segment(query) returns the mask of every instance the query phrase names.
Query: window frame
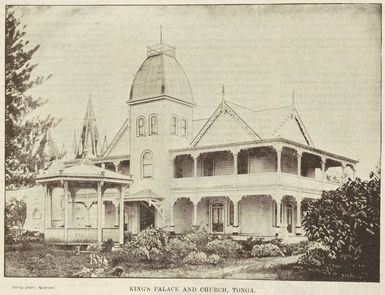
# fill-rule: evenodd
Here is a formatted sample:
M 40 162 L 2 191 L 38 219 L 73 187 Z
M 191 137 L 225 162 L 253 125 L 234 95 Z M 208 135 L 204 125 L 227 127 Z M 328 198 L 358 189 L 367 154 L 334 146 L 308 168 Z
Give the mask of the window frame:
M 137 137 L 145 136 L 146 135 L 145 130 L 145 117 L 143 116 L 139 116 L 138 118 L 137 116 L 136 123 L 136 129 Z M 142 126 L 138 123 L 142 122 L 143 123 Z
M 174 114 L 171 116 L 170 127 L 171 128 L 170 133 L 172 135 L 178 135 L 178 116 Z M 174 119 L 175 121 L 175 126 L 174 123 Z
M 181 136 L 184 137 L 188 137 L 188 122 L 187 118 L 183 117 L 182 119 L 181 117 L 181 125 L 180 123 L 181 127 L 180 125 L 181 131 Z M 183 126 L 183 122 L 185 122 L 185 126 Z
M 149 117 L 149 133 L 150 137 L 152 135 L 157 135 L 158 133 L 158 115 L 156 114 L 150 114 Z M 153 123 L 152 120 L 155 119 L 155 123 L 153 127 Z M 152 128 L 155 127 L 154 129 Z
M 152 179 L 153 177 L 153 154 L 151 150 L 146 150 L 142 152 L 141 157 L 141 178 L 144 179 Z M 145 166 L 150 166 L 150 173 L 149 175 L 145 174 Z M 145 159 L 144 159 L 147 154 L 151 155 L 150 156 L 150 160 L 149 158 L 150 163 L 145 163 Z

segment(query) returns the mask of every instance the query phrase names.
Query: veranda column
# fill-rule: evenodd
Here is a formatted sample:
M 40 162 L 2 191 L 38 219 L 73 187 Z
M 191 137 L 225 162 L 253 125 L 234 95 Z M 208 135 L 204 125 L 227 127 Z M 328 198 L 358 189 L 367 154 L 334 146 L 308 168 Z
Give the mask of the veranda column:
M 194 168 L 193 175 L 195 179 L 197 176 L 197 166 L 198 158 L 199 154 L 192 154 L 193 159 L 194 163 Z
M 239 151 L 237 150 L 233 150 L 231 151 L 233 155 L 234 167 L 234 175 L 237 175 L 238 173 L 238 155 Z
M 173 228 L 175 227 L 174 220 L 174 205 L 175 201 L 172 197 L 171 199 L 170 210 L 170 227 Z
M 102 240 L 102 182 L 98 182 L 97 187 L 97 241 L 99 245 L 101 244 Z
M 302 197 L 301 193 L 297 193 L 299 194 L 295 197 L 296 201 L 297 210 L 296 211 L 297 215 L 296 220 L 296 235 L 301 235 L 302 233 L 302 216 L 301 207 Z
M 346 169 L 344 168 L 346 168 L 346 164 L 344 163 L 343 162 L 341 166 L 342 170 L 342 175 L 341 179 L 343 184 L 346 180 L 345 173 Z
M 236 195 L 230 197 L 232 202 L 233 202 L 234 206 L 234 211 L 233 230 L 233 234 L 238 234 L 240 229 L 239 228 L 239 203 L 242 197 L 243 196 Z
M 302 153 L 301 151 L 297 151 L 297 175 L 300 176 L 301 176 L 301 167 Z
M 196 199 L 192 199 L 194 209 L 193 210 L 193 227 L 196 227 L 197 225 L 197 207 L 199 200 L 198 198 L 194 198 Z
M 322 157 L 321 160 L 322 176 L 322 181 L 325 181 L 326 179 L 326 171 L 325 167 L 326 165 L 326 158 Z
M 64 181 L 64 240 L 67 244 L 68 240 L 68 234 L 69 216 L 69 199 L 68 182 L 66 181 Z
M 281 160 L 282 146 L 278 145 L 274 146 L 274 148 L 276 150 L 277 156 L 277 172 L 280 173 L 281 173 Z
M 120 211 L 119 220 L 119 244 L 123 244 L 124 242 L 124 188 L 123 184 L 120 188 L 120 202 L 119 207 Z
M 275 234 L 278 236 L 280 236 L 281 232 L 282 222 L 282 215 L 283 211 L 282 204 L 282 197 L 280 193 L 274 193 L 276 194 L 272 194 L 272 199 L 274 200 L 277 207 L 277 214 L 276 216 L 277 220 L 275 228 Z M 275 208 L 274 209 L 275 211 Z
M 115 227 L 119 227 L 119 209 L 120 197 L 119 195 L 119 199 L 113 200 L 112 201 L 113 206 L 114 204 L 115 212 L 115 218 L 114 225 Z

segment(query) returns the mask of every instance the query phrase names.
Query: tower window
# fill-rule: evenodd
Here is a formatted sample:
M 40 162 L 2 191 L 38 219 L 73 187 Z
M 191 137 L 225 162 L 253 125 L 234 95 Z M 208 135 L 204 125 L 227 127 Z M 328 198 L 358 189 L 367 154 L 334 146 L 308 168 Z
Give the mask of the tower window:
M 182 119 L 181 122 L 181 133 L 182 137 L 187 137 L 187 121 L 186 119 Z
M 137 118 L 137 136 L 144 136 L 145 134 L 144 117 L 141 117 Z
M 142 174 L 143 178 L 150 178 L 152 177 L 153 169 L 153 157 L 151 152 L 149 151 L 147 151 L 143 153 L 142 158 Z
M 177 135 L 177 116 L 173 115 L 175 116 L 172 116 L 171 121 L 171 134 L 173 135 Z
M 157 115 L 153 114 L 154 115 L 150 115 L 149 124 L 150 122 L 150 128 L 149 133 L 150 131 L 150 135 L 153 135 L 158 133 L 158 120 Z

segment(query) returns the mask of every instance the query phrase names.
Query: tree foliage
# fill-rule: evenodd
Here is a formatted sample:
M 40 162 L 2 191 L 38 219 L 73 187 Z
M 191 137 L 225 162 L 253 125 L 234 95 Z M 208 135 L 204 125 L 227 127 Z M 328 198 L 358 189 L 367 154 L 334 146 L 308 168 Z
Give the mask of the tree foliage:
M 362 181 L 358 178 L 349 181 L 335 191 L 328 191 L 323 193 L 321 198 L 309 204 L 308 211 L 304 214 L 303 225 L 305 230 L 310 241 L 320 242 L 330 249 L 328 264 L 334 264 L 342 275 L 348 275 L 366 277 L 371 280 L 378 280 L 379 272 L 379 253 L 380 231 L 380 178 L 378 173 L 371 173 L 371 179 L 366 181 Z
M 36 142 L 47 129 L 58 123 L 51 115 L 44 118 L 29 118 L 28 115 L 34 110 L 43 105 L 47 101 L 40 98 L 34 98 L 27 92 L 32 88 L 42 83 L 46 79 L 39 76 L 35 78 L 32 74 L 37 65 L 32 62 L 32 58 L 39 48 L 39 45 L 30 47 L 29 41 L 25 39 L 25 26 L 21 25 L 20 20 L 15 14 L 15 10 L 11 7 L 7 7 L 5 27 L 5 124 L 5 159 L 6 163 L 5 168 L 6 179 L 5 180 L 7 189 L 12 189 L 33 184 L 33 177 L 39 160 L 31 154 Z
M 26 218 L 26 203 L 22 200 L 13 199 L 6 203 L 5 210 L 5 240 L 6 244 L 14 244 L 20 242 L 22 238 L 23 232 L 23 228 Z

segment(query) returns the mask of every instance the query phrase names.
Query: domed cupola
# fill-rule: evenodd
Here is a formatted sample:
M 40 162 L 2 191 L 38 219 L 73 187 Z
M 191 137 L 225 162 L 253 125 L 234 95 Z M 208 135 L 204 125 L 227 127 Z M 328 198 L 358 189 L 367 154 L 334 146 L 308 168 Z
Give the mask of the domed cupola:
M 133 81 L 130 93 L 129 103 L 136 103 L 141 101 L 154 99 L 162 97 L 167 97 L 190 104 L 195 105 L 190 84 L 188 79 L 184 71 L 175 56 L 175 47 L 174 47 L 161 43 L 147 48 L 147 57 L 137 72 Z

